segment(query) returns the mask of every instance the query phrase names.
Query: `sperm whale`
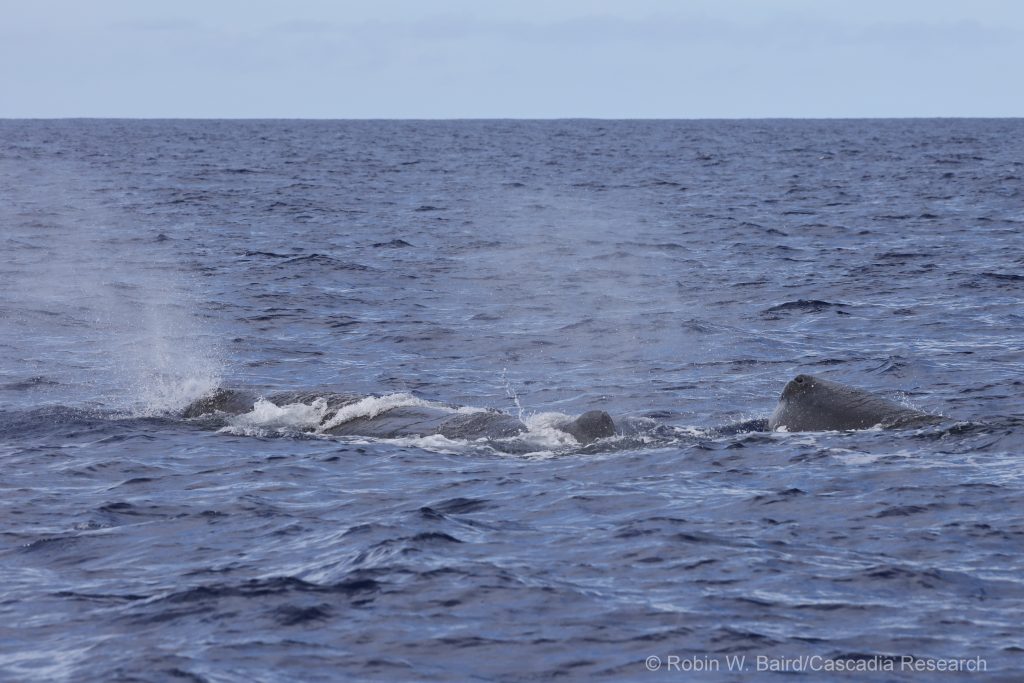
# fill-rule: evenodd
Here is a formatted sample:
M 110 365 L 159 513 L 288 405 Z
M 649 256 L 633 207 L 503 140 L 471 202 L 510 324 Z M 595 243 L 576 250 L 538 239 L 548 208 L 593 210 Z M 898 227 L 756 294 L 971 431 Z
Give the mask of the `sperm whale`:
M 384 438 L 439 435 L 451 439 L 509 439 L 529 430 L 517 416 L 492 409 L 469 409 L 421 400 L 409 395 L 391 395 L 402 400 L 388 402 L 385 398 L 328 392 L 283 392 L 264 398 L 243 390 L 221 388 L 189 404 L 182 413 L 185 418 L 245 416 L 255 410 L 261 400 L 282 408 L 290 406 L 317 406 L 317 422 L 313 430 L 322 434 Z M 720 427 L 711 432 L 721 435 L 767 430 L 797 432 L 913 427 L 939 423 L 946 418 L 915 410 L 855 387 L 801 373 L 786 384 L 770 417 Z M 660 433 L 659 429 L 673 434 L 673 428 L 625 418 L 616 423 L 606 411 L 593 410 L 552 425 L 583 446 L 619 434 Z
M 412 398 L 390 405 L 376 398 L 348 394 L 316 392 L 288 392 L 271 395 L 263 399 L 278 407 L 318 402 L 322 414 L 316 431 L 324 434 L 381 438 L 440 435 L 450 439 L 476 440 L 481 438 L 496 439 L 513 437 L 528 430 L 525 424 L 515 416 L 492 409 L 462 409 L 458 406 L 433 403 Z M 205 416 L 236 416 L 249 413 L 261 398 L 253 393 L 234 389 L 220 388 L 187 406 L 183 412 L 185 418 L 199 418 Z M 615 435 L 615 425 L 607 412 L 595 410 L 553 425 L 584 445 Z
M 781 430 L 794 432 L 867 429 L 874 427 L 891 428 L 921 426 L 938 423 L 944 419 L 940 416 L 924 413 L 896 403 L 855 387 L 805 374 L 800 374 L 785 385 L 774 411 L 768 419 L 767 428 L 772 431 Z

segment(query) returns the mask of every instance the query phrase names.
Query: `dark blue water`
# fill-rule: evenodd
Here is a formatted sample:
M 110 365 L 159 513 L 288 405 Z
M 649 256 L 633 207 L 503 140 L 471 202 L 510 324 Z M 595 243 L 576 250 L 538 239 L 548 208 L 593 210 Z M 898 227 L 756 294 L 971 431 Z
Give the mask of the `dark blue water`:
M 920 680 L 1017 681 L 1024 662 L 1024 534 L 1021 391 L 1024 373 L 1024 120 L 881 120 L 705 122 L 356 122 L 0 121 L 0 679 L 13 681 Z M 218 431 L 179 416 L 186 403 L 219 384 L 272 391 L 316 389 L 440 401 L 520 412 L 531 428 L 517 454 L 439 438 L 382 441 L 305 435 L 303 405 Z M 719 434 L 715 426 L 768 415 L 785 382 L 800 371 L 846 382 L 951 419 L 941 425 L 901 431 Z M 675 426 L 680 439 L 576 446 L 547 428 L 553 418 L 596 408 Z M 983 661 L 987 674 L 918 672 L 951 660 Z M 797 672 L 800 663 L 886 668 L 868 673 Z M 785 674 L 759 671 L 786 657 Z M 727 671 L 732 656 L 746 657 L 741 671 Z

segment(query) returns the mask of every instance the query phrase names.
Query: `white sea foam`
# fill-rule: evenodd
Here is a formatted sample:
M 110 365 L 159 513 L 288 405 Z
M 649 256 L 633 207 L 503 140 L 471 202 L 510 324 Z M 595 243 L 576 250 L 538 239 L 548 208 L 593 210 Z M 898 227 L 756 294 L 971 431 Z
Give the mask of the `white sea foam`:
M 574 418 L 563 413 L 555 412 L 543 412 L 524 416 L 523 421 L 528 431 L 515 438 L 531 446 L 535 446 L 540 450 L 564 449 L 565 447 L 578 445 L 577 440 L 570 434 L 556 427 Z
M 260 397 L 255 403 L 251 412 L 237 416 L 238 423 L 269 427 L 291 427 L 300 428 L 317 426 L 325 415 L 328 409 L 326 400 L 322 398 L 315 399 L 310 404 L 300 403 L 293 403 L 280 406 Z
M 261 397 L 255 403 L 252 411 L 232 417 L 220 431 L 237 435 L 262 436 L 300 432 L 307 432 L 315 429 L 320 423 L 329 410 L 326 400 L 322 398 L 315 399 L 311 404 L 295 403 L 279 406 Z
M 343 407 L 333 414 L 325 398 L 317 398 L 309 403 L 292 403 L 280 406 L 262 398 L 256 401 L 251 411 L 232 417 L 221 431 L 238 435 L 267 435 L 303 432 L 313 434 L 326 435 L 330 429 L 357 418 L 374 418 L 392 409 L 404 407 L 425 407 L 457 413 L 468 413 L 481 412 L 482 408 L 455 408 L 447 405 L 418 398 L 408 393 L 396 393 L 382 396 L 370 396 Z M 458 442 L 445 440 L 451 445 Z
M 332 417 L 319 427 L 318 431 L 325 432 L 331 428 L 340 425 L 357 418 L 373 418 L 392 409 L 402 407 L 428 407 L 448 410 L 454 413 L 456 409 L 441 404 L 420 399 L 408 393 L 396 393 L 378 397 L 370 396 L 343 407 Z

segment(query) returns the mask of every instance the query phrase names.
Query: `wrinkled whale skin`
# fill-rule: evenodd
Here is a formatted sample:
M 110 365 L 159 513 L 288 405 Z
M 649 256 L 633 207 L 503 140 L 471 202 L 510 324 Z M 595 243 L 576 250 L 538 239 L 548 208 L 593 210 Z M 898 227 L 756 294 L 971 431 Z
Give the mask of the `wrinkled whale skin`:
M 783 430 L 792 432 L 817 431 L 861 430 L 875 427 L 890 428 L 922 426 L 940 422 L 944 418 L 915 410 L 854 387 L 810 375 L 800 374 L 785 386 L 774 411 L 768 420 L 767 426 L 770 431 Z

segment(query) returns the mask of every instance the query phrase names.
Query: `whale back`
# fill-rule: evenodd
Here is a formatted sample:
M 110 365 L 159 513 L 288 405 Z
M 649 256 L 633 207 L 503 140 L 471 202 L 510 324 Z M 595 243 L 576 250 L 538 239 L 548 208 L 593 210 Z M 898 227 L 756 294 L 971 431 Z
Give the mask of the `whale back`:
M 599 410 L 592 410 L 584 413 L 575 419 L 557 426 L 559 429 L 572 435 L 580 444 L 587 445 L 599 439 L 615 435 L 616 429 L 614 422 L 607 412 Z
M 808 375 L 799 375 L 788 383 L 784 389 L 775 410 L 768 421 L 768 430 L 805 431 L 855 430 L 877 427 L 888 428 L 921 425 L 938 422 L 941 418 L 923 413 L 857 388 Z
M 439 434 L 444 423 L 452 417 L 451 411 L 436 408 L 420 406 L 404 406 L 392 408 L 374 416 L 357 416 L 326 428 L 325 433 L 337 436 L 355 436 L 390 439 L 405 437 Z
M 378 438 L 395 438 L 438 435 L 451 439 L 475 440 L 480 439 L 507 439 L 526 432 L 528 427 L 515 416 L 495 410 L 456 410 L 457 406 L 431 405 L 396 406 L 371 415 L 357 415 L 335 422 L 340 410 L 365 398 L 360 395 L 319 391 L 294 391 L 271 394 L 266 400 L 281 407 L 293 404 L 312 404 L 316 401 L 323 401 L 326 409 L 320 423 L 323 433 L 339 436 L 358 436 Z M 183 416 L 188 418 L 204 417 L 217 420 L 251 411 L 259 397 L 251 392 L 221 388 L 195 401 L 183 410 Z M 561 424 L 557 428 L 571 435 L 582 445 L 616 434 L 616 425 L 607 412 L 594 410 Z
M 270 402 L 278 406 L 283 406 L 291 404 L 311 404 L 315 401 L 322 400 L 326 403 L 328 410 L 332 413 L 344 407 L 355 403 L 366 397 L 355 394 L 322 391 L 289 391 L 276 393 L 266 397 Z
M 214 391 L 192 402 L 184 409 L 182 414 L 184 418 L 195 418 L 206 415 L 213 415 L 219 413 L 235 415 L 250 411 L 258 397 L 250 392 L 225 388 L 218 388 Z
M 439 433 L 449 439 L 476 439 L 484 437 L 493 439 L 514 437 L 526 431 L 526 426 L 514 416 L 492 410 L 487 410 L 478 412 L 460 413 L 449 418 L 440 426 Z

